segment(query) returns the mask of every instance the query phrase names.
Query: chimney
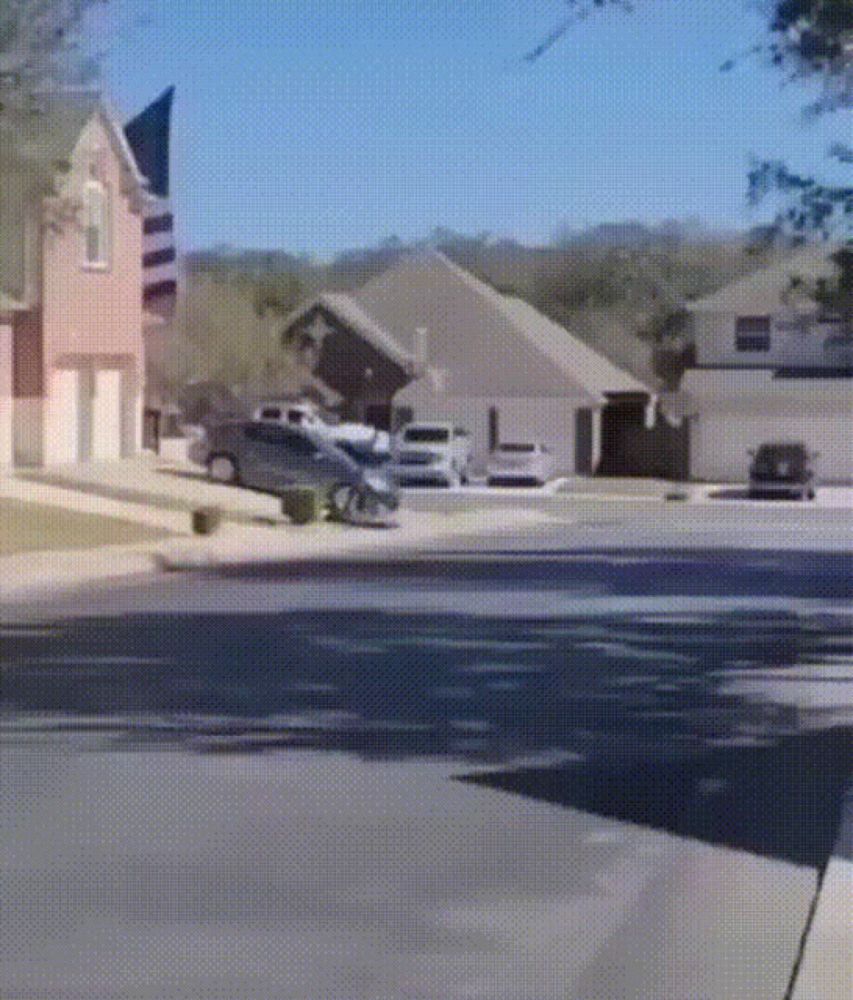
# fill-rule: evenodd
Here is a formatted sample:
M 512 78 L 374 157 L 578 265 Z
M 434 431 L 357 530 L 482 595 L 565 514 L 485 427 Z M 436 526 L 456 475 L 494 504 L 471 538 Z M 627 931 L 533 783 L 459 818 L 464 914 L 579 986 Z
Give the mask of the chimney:
M 428 357 L 428 331 L 426 327 L 417 327 L 415 333 L 415 357 L 418 364 L 424 367 L 427 365 Z

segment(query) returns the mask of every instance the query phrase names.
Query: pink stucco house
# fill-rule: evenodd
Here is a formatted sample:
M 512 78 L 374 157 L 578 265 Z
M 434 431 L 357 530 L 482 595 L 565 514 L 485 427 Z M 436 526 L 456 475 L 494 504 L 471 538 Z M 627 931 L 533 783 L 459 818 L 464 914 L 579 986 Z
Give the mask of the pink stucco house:
M 144 371 L 143 336 L 143 220 L 156 199 L 140 172 L 123 130 L 101 98 L 88 93 L 38 97 L 31 111 L 3 133 L 0 154 L 0 465 L 37 465 L 118 458 L 135 453 L 140 447 Z

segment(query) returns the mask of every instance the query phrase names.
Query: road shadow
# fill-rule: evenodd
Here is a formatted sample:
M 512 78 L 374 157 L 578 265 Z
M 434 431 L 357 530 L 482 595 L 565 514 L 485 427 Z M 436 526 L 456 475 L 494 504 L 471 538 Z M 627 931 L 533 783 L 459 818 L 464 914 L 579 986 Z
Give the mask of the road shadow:
M 748 488 L 726 488 L 707 492 L 707 498 L 718 500 L 742 500 L 783 501 L 789 502 L 796 501 L 797 497 L 789 496 L 768 490 L 764 491 L 759 490 L 751 492 Z
M 717 845 L 818 869 L 824 867 L 836 840 L 844 792 L 851 775 L 853 729 L 842 728 L 781 738 L 771 746 L 716 747 L 681 759 L 661 759 L 618 766 L 587 762 L 466 775 L 458 780 Z
M 339 581 L 369 583 L 394 578 L 407 584 L 415 580 L 430 586 L 445 586 L 451 591 L 486 585 L 498 591 L 523 587 L 555 592 L 570 588 L 589 588 L 604 595 L 752 596 L 851 600 L 853 596 L 853 555 L 813 551 L 751 553 L 740 549 L 669 550 L 627 549 L 610 552 L 587 548 L 565 549 L 542 548 L 521 551 L 496 549 L 472 556 L 469 550 L 442 549 L 441 557 L 420 553 L 377 560 L 372 552 L 360 557 L 318 560 L 309 557 L 265 562 L 221 564 L 213 572 L 220 578 L 245 582 Z
M 68 731 L 104 739 L 105 751 L 157 744 L 191 751 L 233 753 L 277 751 L 294 746 L 383 758 L 451 757 L 472 769 L 489 763 L 492 770 L 465 778 L 482 785 L 800 864 L 818 866 L 831 846 L 841 794 L 850 772 L 852 730 L 802 732 L 809 722 L 794 704 L 774 701 L 772 686 L 761 696 L 732 694 L 731 680 L 794 673 L 853 654 L 853 633 L 848 615 L 748 610 L 724 613 L 569 615 L 521 618 L 446 613 L 327 609 L 262 613 L 156 613 L 3 626 L 0 630 L 1 707 L 5 743 Z M 401 580 L 390 577 L 389 609 Z

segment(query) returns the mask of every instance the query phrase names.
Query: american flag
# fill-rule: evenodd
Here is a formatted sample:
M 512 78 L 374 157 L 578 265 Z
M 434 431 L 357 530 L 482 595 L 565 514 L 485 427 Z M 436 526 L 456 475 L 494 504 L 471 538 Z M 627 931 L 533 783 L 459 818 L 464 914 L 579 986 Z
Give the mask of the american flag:
M 146 208 L 143 223 L 143 303 L 146 310 L 169 318 L 174 310 L 176 295 L 176 250 L 174 236 L 174 222 L 169 193 L 169 147 L 171 110 L 174 88 L 170 86 L 164 93 L 125 126 L 125 134 L 140 171 L 149 181 L 149 191 L 153 198 Z

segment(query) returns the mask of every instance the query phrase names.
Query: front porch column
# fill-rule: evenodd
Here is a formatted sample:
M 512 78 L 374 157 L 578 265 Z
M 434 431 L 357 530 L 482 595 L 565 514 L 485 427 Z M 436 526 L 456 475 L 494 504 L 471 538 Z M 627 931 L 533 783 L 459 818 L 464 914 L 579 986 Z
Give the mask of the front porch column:
M 591 474 L 595 474 L 601 461 L 602 443 L 602 408 L 596 408 L 592 410 L 591 429 Z

